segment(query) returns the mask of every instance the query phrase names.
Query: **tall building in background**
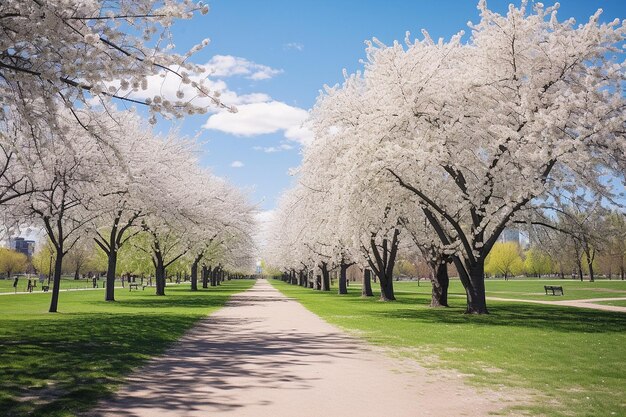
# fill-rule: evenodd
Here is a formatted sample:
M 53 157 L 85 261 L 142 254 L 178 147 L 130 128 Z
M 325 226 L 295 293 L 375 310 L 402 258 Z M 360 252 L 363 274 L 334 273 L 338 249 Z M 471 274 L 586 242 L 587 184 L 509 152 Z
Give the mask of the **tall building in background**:
M 511 229 L 507 228 L 500 235 L 498 240 L 501 242 L 513 242 L 519 244 L 520 244 L 520 231 L 516 229 Z
M 9 245 L 10 249 L 11 249 L 24 254 L 30 259 L 33 255 L 35 250 L 35 241 L 31 240 L 27 240 L 21 237 L 16 237 L 18 238 L 13 238 L 9 239 Z

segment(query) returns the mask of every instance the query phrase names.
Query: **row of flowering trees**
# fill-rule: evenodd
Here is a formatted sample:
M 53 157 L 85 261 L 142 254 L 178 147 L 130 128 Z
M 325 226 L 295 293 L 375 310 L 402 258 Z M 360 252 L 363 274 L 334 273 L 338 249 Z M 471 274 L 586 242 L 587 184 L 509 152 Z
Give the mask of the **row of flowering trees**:
M 175 19 L 190 18 L 195 12 L 206 13 L 208 8 L 200 3 L 155 0 L 25 1 L 8 0 L 0 3 L 0 209 L 5 228 L 11 233 L 29 226 L 42 227 L 55 253 L 54 279 L 50 311 L 57 311 L 61 273 L 65 255 L 81 240 L 92 239 L 107 257 L 107 300 L 114 300 L 114 282 L 119 250 L 134 236 L 143 235 L 141 249 L 149 255 L 155 271 L 157 295 L 165 295 L 165 269 L 183 257 L 190 257 L 193 289 L 197 288 L 197 266 L 210 254 L 212 263 L 224 268 L 252 264 L 253 208 L 233 186 L 198 165 L 196 144 L 173 133 L 158 137 L 134 110 L 116 110 L 129 104 L 147 107 L 153 116 L 178 117 L 224 106 L 202 81 L 201 70 L 189 62 L 189 57 L 209 43 L 204 40 L 185 55 L 172 54 L 170 27 Z M 180 81 L 178 90 L 164 89 L 145 100 L 135 98 L 166 77 L 177 77 Z
M 585 23 L 577 26 L 573 20 L 558 21 L 556 5 L 548 8 L 537 2 L 530 11 L 526 1 L 502 15 L 492 11 L 480 0 L 480 22 L 470 25 L 471 35 L 467 39 L 462 31 L 448 41 L 435 41 L 424 31 L 421 39 L 385 45 L 375 39 L 369 45 L 363 71 L 345 75 L 345 82 L 322 92 L 313 111 L 311 125 L 316 139 L 304 152 L 304 159 L 298 173 L 298 184 L 284 195 L 275 218 L 267 257 L 270 263 L 292 273 L 320 269 L 323 287 L 327 287 L 327 270 L 355 263 L 379 276 L 382 300 L 394 300 L 392 273 L 399 245 L 415 245 L 431 265 L 433 280 L 433 305 L 440 305 L 447 287 L 447 264 L 453 263 L 467 294 L 467 313 L 487 313 L 484 282 L 485 260 L 504 228 L 515 222 L 544 225 L 556 200 L 574 194 L 619 205 L 626 168 L 626 116 L 623 88 L 625 63 L 617 58 L 625 39 L 626 25 L 620 20 L 599 24 L 600 10 Z

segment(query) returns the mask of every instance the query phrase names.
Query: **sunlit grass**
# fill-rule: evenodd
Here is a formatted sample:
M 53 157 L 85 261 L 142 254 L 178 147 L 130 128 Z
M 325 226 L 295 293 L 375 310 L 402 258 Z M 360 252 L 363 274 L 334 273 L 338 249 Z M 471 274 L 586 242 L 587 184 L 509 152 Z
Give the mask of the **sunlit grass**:
M 396 286 L 398 302 L 384 303 L 374 298 L 361 298 L 359 287 L 352 285 L 348 296 L 339 296 L 334 292 L 324 293 L 273 281 L 272 284 L 329 322 L 356 333 L 372 343 L 388 347 L 399 355 L 415 357 L 428 366 L 451 368 L 469 375 L 470 382 L 492 386 L 507 385 L 513 394 L 530 391 L 532 405 L 522 407 L 531 415 L 564 416 L 603 416 L 626 415 L 626 356 L 623 349 L 626 344 L 626 314 L 556 306 L 496 301 L 488 302 L 491 315 L 481 316 L 463 315 L 465 300 L 461 297 L 450 297 L 451 308 L 432 309 L 428 307 L 430 286 L 422 282 L 418 289 L 416 282 L 401 282 Z M 513 289 L 517 292 L 531 292 L 538 287 L 543 291 L 543 283 L 501 282 L 488 284 L 488 289 Z M 458 283 L 453 283 L 452 292 L 458 292 Z M 581 298 L 593 297 L 581 291 Z M 577 285 L 591 285 L 586 282 Z
M 0 297 L 0 416 L 71 416 L 90 407 L 99 399 L 113 392 L 126 375 L 149 358 L 162 352 L 200 319 L 223 305 L 231 295 L 251 287 L 254 281 L 228 281 L 221 286 L 191 293 L 188 285 L 168 286 L 165 297 L 156 297 L 152 289 L 129 292 L 125 290 L 116 290 L 116 303 L 103 302 L 104 291 L 86 291 L 64 292 L 60 294 L 59 313 L 53 314 L 47 313 L 51 294 L 8 295 Z

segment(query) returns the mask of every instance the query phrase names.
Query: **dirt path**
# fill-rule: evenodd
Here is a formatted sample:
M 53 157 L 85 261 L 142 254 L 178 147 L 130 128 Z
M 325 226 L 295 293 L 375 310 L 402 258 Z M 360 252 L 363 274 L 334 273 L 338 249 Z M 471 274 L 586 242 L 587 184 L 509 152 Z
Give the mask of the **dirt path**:
M 541 304 L 563 306 L 575 307 L 592 309 L 617 312 L 626 312 L 626 307 L 600 304 L 596 304 L 597 302 L 608 301 L 617 301 L 626 300 L 626 297 L 620 297 L 598 298 L 573 300 L 553 301 L 533 300 L 496 297 L 487 297 L 487 300 L 518 302 Z
M 392 360 L 320 319 L 296 302 L 285 297 L 265 281 L 261 279 L 252 289 L 235 296 L 225 307 L 201 322 L 162 357 L 156 358 L 129 378 L 127 383 L 112 400 L 101 403 L 89 416 L 157 416 L 312 417 L 387 416 L 402 417 L 431 416 L 486 416 L 511 404 L 510 392 L 479 392 L 463 383 L 462 376 L 452 373 L 429 372 L 412 362 Z

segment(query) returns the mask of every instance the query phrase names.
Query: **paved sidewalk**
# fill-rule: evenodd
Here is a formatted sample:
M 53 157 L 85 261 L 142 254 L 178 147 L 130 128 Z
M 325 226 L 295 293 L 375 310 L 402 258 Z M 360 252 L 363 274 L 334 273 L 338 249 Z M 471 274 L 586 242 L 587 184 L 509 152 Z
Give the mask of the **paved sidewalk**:
M 320 417 L 349 417 L 486 416 L 512 404 L 511 392 L 478 391 L 464 384 L 462 376 L 452 372 L 427 371 L 410 361 L 394 360 L 325 322 L 296 302 L 284 296 L 264 280 L 259 280 L 252 289 L 237 295 L 222 309 L 202 321 L 165 354 L 134 373 L 112 400 L 101 402 L 89 416 L 147 416 Z
M 623 300 L 626 301 L 626 297 L 591 298 L 593 299 L 566 300 L 558 301 L 550 301 L 522 299 L 495 297 L 487 297 L 487 300 L 518 302 L 561 306 L 565 306 L 591 309 L 616 312 L 626 312 L 626 307 L 600 304 L 596 304 L 596 302 L 609 301 L 619 301 Z

